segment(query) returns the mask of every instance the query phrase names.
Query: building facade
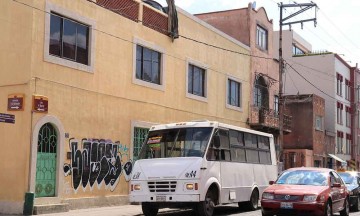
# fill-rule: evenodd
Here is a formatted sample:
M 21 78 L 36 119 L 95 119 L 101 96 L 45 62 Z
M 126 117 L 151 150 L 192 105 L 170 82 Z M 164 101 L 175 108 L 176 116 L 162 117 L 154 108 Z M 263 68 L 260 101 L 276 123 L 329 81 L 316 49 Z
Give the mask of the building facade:
M 325 107 L 324 130 L 329 136 L 326 140 L 330 141 L 333 134 L 335 134 L 335 145 L 334 149 L 328 151 L 336 153 L 325 155 L 329 158 L 327 164 L 332 168 L 337 168 L 334 165 L 340 162 L 341 166 L 349 168 L 351 161 L 356 160 L 352 153 L 353 137 L 355 129 L 353 124 L 354 118 L 353 96 L 354 94 L 354 71 L 350 65 L 337 54 L 326 51 L 317 52 L 311 51 L 311 45 L 303 39 L 294 31 L 283 31 L 283 56 L 286 66 L 286 72 L 285 74 L 287 82 L 284 83 L 285 88 L 284 92 L 288 95 L 297 94 L 316 94 L 325 99 Z M 275 32 L 274 41 L 274 46 L 278 48 L 279 40 L 279 32 Z M 332 141 L 330 143 L 326 142 L 326 148 L 331 145 Z
M 248 123 L 251 128 L 273 134 L 275 138 L 275 143 L 278 144 L 279 128 L 279 63 L 273 57 L 277 51 L 273 46 L 273 21 L 269 19 L 265 10 L 263 7 L 256 10 L 250 2 L 247 8 L 236 9 L 225 11 L 219 11 L 201 14 L 196 14 L 196 16 L 236 39 L 242 42 L 250 47 L 252 56 L 251 61 L 251 76 L 250 81 L 252 90 L 249 93 L 250 100 L 248 105 L 250 109 Z M 290 124 L 292 119 L 289 115 L 285 115 L 284 126 L 284 133 L 291 132 Z
M 75 0 L 71 1 L 53 0 L 32 0 L 23 4 L 17 1 L 0 1 L 0 22 L 2 27 L 0 58 L 1 65 L 0 94 L 0 136 L 4 139 L 0 156 L 5 163 L 0 164 L 3 171 L 0 177 L 0 214 L 21 214 L 34 201 L 35 207 L 45 204 L 61 204 L 66 209 L 126 203 L 129 190 L 128 183 L 131 171 L 131 163 L 136 159 L 142 140 L 152 124 L 187 121 L 198 119 L 214 120 L 246 128 L 249 108 L 246 102 L 250 100 L 249 93 L 253 82 L 250 78 L 250 48 L 184 11 L 178 8 L 179 31 L 182 35 L 176 40 L 168 29 L 168 14 L 140 1 L 133 0 L 99 1 Z M 28 201 L 25 197 L 34 194 L 36 199 Z M 20 150 L 14 154 L 13 149 Z M 208 46 L 215 44 L 219 47 Z
M 306 166 L 315 167 L 327 167 L 326 155 L 328 154 L 325 143 L 324 116 L 325 118 L 325 100 L 319 96 L 311 94 L 313 95 L 288 95 L 284 97 L 286 104 L 286 108 L 291 116 L 293 117 L 293 123 L 297 125 L 292 125 L 292 132 L 284 136 L 284 165 L 286 169 L 294 167 Z

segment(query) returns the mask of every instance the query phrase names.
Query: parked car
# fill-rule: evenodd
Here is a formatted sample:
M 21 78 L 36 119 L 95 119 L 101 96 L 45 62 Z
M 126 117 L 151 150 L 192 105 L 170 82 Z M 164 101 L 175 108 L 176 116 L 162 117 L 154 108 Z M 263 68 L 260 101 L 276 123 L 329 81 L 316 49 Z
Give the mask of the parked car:
M 262 195 L 261 202 L 262 216 L 285 215 L 308 215 L 331 216 L 336 212 L 340 212 L 341 216 L 349 216 L 349 193 L 345 184 L 337 172 L 331 169 L 323 168 L 318 168 L 302 167 L 300 168 L 293 168 L 283 171 L 275 182 L 271 181 L 270 186 L 266 188 Z
M 338 173 L 341 177 L 345 183 L 349 191 L 350 197 L 350 208 L 355 211 L 359 211 L 360 209 L 360 178 L 358 172 L 338 172 Z

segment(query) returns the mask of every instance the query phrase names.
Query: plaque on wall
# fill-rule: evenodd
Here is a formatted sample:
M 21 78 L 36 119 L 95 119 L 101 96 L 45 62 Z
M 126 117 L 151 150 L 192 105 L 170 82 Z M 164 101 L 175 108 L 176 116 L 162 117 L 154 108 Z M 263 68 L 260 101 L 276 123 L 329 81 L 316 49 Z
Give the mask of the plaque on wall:
M 33 105 L 32 109 L 34 112 L 47 113 L 48 111 L 48 98 L 45 96 L 37 95 L 33 95 Z

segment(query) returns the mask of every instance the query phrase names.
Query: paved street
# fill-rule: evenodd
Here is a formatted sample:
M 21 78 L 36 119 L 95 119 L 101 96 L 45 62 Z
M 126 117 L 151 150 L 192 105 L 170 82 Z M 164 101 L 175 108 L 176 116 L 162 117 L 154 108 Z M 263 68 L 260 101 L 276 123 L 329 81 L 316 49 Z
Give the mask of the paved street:
M 109 207 L 97 208 L 92 208 L 79 210 L 75 210 L 65 213 L 49 214 L 45 214 L 41 216 L 100 216 L 98 215 L 105 216 L 142 216 L 141 206 L 137 205 L 126 205 L 124 206 Z M 221 206 L 216 208 L 214 216 L 261 216 L 260 210 L 250 212 L 246 211 L 239 210 L 236 205 L 229 205 L 225 206 Z M 162 209 L 158 215 L 161 216 L 190 216 L 195 214 L 190 210 L 165 209 Z M 360 212 L 351 212 L 349 216 L 360 216 Z M 340 214 L 334 214 L 338 216 Z

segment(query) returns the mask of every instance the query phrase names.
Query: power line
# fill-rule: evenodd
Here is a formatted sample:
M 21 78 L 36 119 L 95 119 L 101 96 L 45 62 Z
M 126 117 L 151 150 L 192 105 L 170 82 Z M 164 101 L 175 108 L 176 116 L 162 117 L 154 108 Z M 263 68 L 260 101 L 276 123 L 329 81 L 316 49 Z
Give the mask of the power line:
M 338 100 L 339 102 L 339 100 L 325 92 L 321 89 L 311 82 L 305 77 L 300 73 L 291 65 L 285 61 L 286 65 L 287 65 L 295 72 L 303 79 L 312 86 L 319 91 L 330 98 L 337 102 Z M 353 103 L 348 103 L 344 101 L 342 101 L 340 102 L 351 106 L 352 104 Z
M 324 12 L 320 11 L 329 22 L 329 23 L 333 25 L 337 30 L 338 31 L 351 43 L 358 49 L 360 49 L 357 44 L 355 44 L 350 38 L 349 39 L 347 35 L 342 32 L 340 28 L 333 23 Z

